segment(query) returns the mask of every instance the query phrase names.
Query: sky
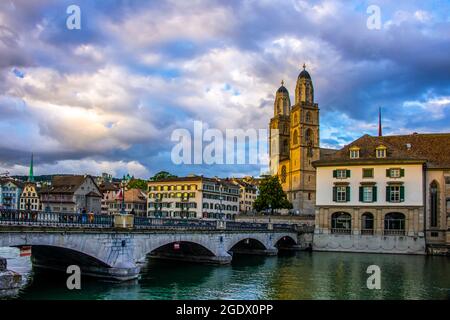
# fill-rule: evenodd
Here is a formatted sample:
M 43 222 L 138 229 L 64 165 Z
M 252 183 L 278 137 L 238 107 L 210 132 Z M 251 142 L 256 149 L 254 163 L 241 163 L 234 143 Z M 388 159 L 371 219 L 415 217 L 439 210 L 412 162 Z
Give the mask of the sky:
M 320 109 L 320 135 L 322 147 L 339 148 L 365 134 L 377 135 L 378 108 L 382 107 L 384 135 L 450 131 L 450 1 L 385 0 L 375 1 L 308 1 L 296 0 L 274 1 L 263 0 L 225 1 L 182 0 L 154 1 L 114 0 L 109 1 L 21 0 L 1 0 L 0 5 L 0 153 L 0 173 L 27 174 L 30 155 L 34 153 L 35 175 L 57 173 L 99 174 L 108 172 L 118 177 L 126 173 L 146 179 L 162 169 L 178 175 L 196 174 L 227 176 L 260 175 L 261 165 L 175 164 L 170 156 L 175 144 L 170 138 L 175 129 L 193 131 L 194 121 L 201 121 L 205 127 L 224 131 L 228 129 L 266 129 L 272 116 L 275 93 L 283 79 L 293 102 L 296 80 L 304 62 L 313 80 L 316 101 Z M 69 29 L 66 24 L 73 11 L 66 12 L 70 4 L 80 7 L 80 29 Z M 368 27 L 368 19 L 373 16 L 370 5 L 379 7 L 380 28 Z

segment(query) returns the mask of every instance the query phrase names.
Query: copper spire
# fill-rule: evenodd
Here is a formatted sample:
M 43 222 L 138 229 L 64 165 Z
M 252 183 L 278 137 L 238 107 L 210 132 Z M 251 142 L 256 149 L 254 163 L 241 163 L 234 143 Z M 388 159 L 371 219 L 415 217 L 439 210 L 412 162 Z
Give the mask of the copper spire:
M 381 114 L 381 107 L 379 107 L 379 114 L 378 129 L 378 136 L 381 137 L 382 135 L 382 129 Z

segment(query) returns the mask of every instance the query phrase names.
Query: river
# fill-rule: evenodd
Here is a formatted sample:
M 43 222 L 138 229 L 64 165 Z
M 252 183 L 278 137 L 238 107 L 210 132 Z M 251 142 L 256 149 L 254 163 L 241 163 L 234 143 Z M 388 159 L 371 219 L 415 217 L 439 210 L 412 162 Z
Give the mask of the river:
M 268 299 L 450 299 L 450 259 L 446 257 L 319 252 L 301 252 L 275 257 L 245 256 L 236 256 L 230 266 L 212 266 L 150 259 L 143 269 L 139 280 L 122 283 L 107 282 L 83 277 L 81 290 L 67 290 L 66 285 L 66 275 L 54 272 L 34 270 L 28 257 L 18 257 L 18 250 L 13 248 L 0 248 L 0 256 L 8 258 L 8 268 L 24 275 L 27 284 L 21 291 L 17 299 L 87 299 L 91 300 L 118 299 L 241 299 L 245 300 Z M 369 265 L 378 265 L 381 270 L 381 290 L 368 290 L 366 283 L 368 276 L 366 270 Z

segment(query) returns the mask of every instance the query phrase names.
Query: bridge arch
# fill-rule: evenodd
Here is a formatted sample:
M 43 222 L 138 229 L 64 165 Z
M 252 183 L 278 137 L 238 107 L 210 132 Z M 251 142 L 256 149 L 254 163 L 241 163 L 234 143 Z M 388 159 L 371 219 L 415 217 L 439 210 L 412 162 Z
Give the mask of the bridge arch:
M 135 261 L 144 261 L 149 254 L 166 251 L 166 253 L 171 253 L 175 254 L 178 252 L 183 253 L 189 253 L 200 256 L 207 256 L 212 257 L 221 255 L 211 241 L 211 238 L 207 236 L 198 234 L 168 234 L 163 236 L 143 238 L 138 237 L 134 239 L 135 249 Z M 179 249 L 176 248 L 175 244 L 179 244 Z
M 237 245 L 243 242 L 248 242 L 249 245 L 253 245 L 254 248 L 266 250 L 271 245 L 268 245 L 268 240 L 265 234 L 236 234 L 234 235 L 228 239 L 226 250 L 227 252 L 232 251 L 233 248 Z
M 111 268 L 115 267 L 115 259 L 111 255 L 106 247 L 103 246 L 99 238 L 94 239 L 90 239 L 82 234 L 58 233 L 17 233 L 13 232 L 6 237 L 0 237 L 0 247 L 14 247 L 31 246 L 33 259 L 38 256 L 41 260 L 46 257 L 50 259 L 60 258 L 56 260 L 63 262 L 63 256 L 71 263 L 65 262 L 62 264 L 66 265 L 75 264 L 85 262 L 86 266 L 98 268 Z
M 278 235 L 274 240 L 274 245 L 277 249 L 281 250 L 286 249 L 288 250 L 293 247 L 297 245 L 297 240 L 292 237 L 288 235 Z

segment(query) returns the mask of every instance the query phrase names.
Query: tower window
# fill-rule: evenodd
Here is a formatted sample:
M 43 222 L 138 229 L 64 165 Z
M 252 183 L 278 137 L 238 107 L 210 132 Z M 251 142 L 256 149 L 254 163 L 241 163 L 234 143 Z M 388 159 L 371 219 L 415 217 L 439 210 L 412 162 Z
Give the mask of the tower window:
M 307 143 L 313 142 L 313 134 L 312 130 L 308 128 L 305 132 L 305 139 Z
M 293 132 L 293 143 L 294 145 L 298 144 L 298 132 L 299 131 L 295 130 Z
M 306 114 L 306 122 L 311 122 L 311 113 L 308 111 Z
M 281 173 L 281 183 L 285 183 L 286 181 L 287 174 L 286 170 L 286 166 L 282 166 Z

